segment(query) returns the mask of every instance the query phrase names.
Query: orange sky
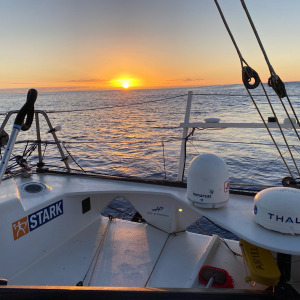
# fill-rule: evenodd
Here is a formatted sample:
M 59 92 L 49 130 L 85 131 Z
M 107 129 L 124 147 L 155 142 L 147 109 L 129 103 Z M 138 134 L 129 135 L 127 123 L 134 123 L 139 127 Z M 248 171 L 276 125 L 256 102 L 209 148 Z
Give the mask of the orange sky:
M 241 69 L 238 57 L 221 20 L 213 0 L 163 0 L 159 1 L 139 0 L 47 0 L 43 1 L 37 0 L 2 0 L 0 12 L 0 35 L 1 39 L 0 56 L 0 89 L 14 89 L 43 88 L 43 90 L 112 89 L 121 88 L 126 78 L 130 88 L 149 88 L 192 87 L 207 85 L 241 83 Z M 300 1 L 294 0 L 281 1 L 272 0 L 272 6 L 268 0 L 252 0 L 246 2 L 274 69 L 284 81 L 298 81 L 300 65 L 300 45 L 299 41 L 300 27 L 298 20 Z M 222 8 L 245 59 L 260 75 L 263 81 L 267 81 L 269 73 L 239 0 L 218 0 Z

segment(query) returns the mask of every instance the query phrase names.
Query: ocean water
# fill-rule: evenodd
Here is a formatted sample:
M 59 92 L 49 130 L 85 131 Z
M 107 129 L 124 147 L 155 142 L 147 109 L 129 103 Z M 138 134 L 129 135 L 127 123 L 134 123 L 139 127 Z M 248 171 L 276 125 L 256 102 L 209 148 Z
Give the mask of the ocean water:
M 79 164 L 86 171 L 114 175 L 126 175 L 159 179 L 176 180 L 181 143 L 182 129 L 179 125 L 184 121 L 187 94 L 190 90 L 194 92 L 190 122 L 200 122 L 209 117 L 221 118 L 221 122 L 261 122 L 260 117 L 243 85 L 226 85 L 195 88 L 105 91 L 86 91 L 39 93 L 35 109 L 47 111 L 53 126 L 62 125 L 62 131 L 58 132 L 58 136 L 75 161 L 70 163 L 72 168 L 77 169 Z M 251 189 L 261 190 L 261 185 L 281 185 L 282 178 L 290 175 L 271 139 L 266 129 L 243 129 L 203 130 L 197 127 L 187 143 L 186 170 L 193 157 L 202 153 L 213 153 L 221 156 L 228 165 L 232 187 L 246 189 L 245 184 L 251 185 Z M 1 112 L 20 109 L 26 99 L 26 94 L 0 94 Z M 42 145 L 45 163 L 51 166 L 63 166 L 58 152 L 52 144 Z M 289 152 L 279 130 L 271 131 L 294 176 L 299 178 Z M 300 82 L 286 83 L 288 94 L 296 113 L 300 111 Z M 265 119 L 274 115 L 270 109 L 262 90 L 258 88 L 252 92 L 255 100 Z M 116 199 L 112 206 L 120 212 L 119 217 L 130 218 L 135 212 L 125 199 Z M 271 89 L 266 88 L 278 119 L 281 123 L 287 117 L 278 98 Z M 299 161 L 299 140 L 291 130 L 284 130 L 286 138 L 291 147 L 291 151 L 295 161 Z M 47 134 L 48 128 L 46 122 L 40 117 L 42 140 L 52 140 L 51 134 Z M 36 139 L 32 128 L 27 132 L 21 132 L 18 140 L 26 141 Z M 23 154 L 24 144 L 18 144 L 14 150 L 13 155 Z M 35 150 L 28 159 L 31 164 L 38 154 Z M 13 119 L 7 123 L 6 131 L 10 134 Z M 211 226 L 207 220 L 201 220 L 201 226 Z M 6 117 L 0 114 L 1 121 Z M 214 231 L 213 225 L 208 231 Z M 191 230 L 198 230 L 194 225 Z M 287 100 L 283 102 L 287 107 Z M 291 109 L 287 111 L 292 115 Z

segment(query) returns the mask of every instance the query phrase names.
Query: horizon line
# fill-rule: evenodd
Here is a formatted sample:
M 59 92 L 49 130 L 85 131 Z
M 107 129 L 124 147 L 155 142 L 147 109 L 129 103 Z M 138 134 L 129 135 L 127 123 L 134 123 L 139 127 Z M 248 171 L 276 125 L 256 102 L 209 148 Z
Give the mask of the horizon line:
M 27 91 L 31 88 L 33 88 L 37 90 L 41 93 L 61 92 L 92 91 L 96 91 L 94 92 L 101 91 L 122 91 L 127 92 L 131 90 L 138 90 L 169 89 L 182 89 L 207 87 L 216 86 L 244 85 L 243 84 L 242 82 L 238 83 L 216 84 L 210 84 L 194 86 L 189 86 L 167 87 L 160 87 L 162 86 L 156 87 L 132 87 L 128 89 L 125 89 L 121 87 L 115 88 L 108 88 L 110 89 L 102 88 L 95 89 L 87 88 L 82 88 L 78 86 L 78 88 L 74 87 L 42 87 L 34 88 L 36 87 L 20 88 L 0 88 L 0 94 L 16 94 L 27 93 Z M 295 80 L 297 81 L 287 81 L 283 83 L 293 83 L 300 82 L 300 81 Z M 263 84 L 267 84 L 267 82 L 263 82 Z

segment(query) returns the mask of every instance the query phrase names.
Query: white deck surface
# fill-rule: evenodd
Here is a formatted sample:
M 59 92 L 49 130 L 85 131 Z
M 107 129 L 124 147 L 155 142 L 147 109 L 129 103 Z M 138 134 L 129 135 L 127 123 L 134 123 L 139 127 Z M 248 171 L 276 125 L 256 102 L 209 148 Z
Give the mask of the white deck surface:
M 120 286 L 127 287 L 134 286 L 145 287 L 168 287 L 183 288 L 188 286 L 192 275 L 193 287 L 205 287 L 199 283 L 198 276 L 200 268 L 199 264 L 205 249 L 212 237 L 186 232 L 175 235 L 170 235 L 169 240 L 167 234 L 148 225 L 119 220 L 112 222 L 98 257 L 89 268 L 108 221 L 105 217 L 103 220 L 96 222 L 76 236 L 13 278 L 9 278 L 9 283 L 13 285 L 63 285 L 74 286 L 85 277 L 84 286 Z M 243 270 L 242 259 L 233 255 L 231 251 L 218 241 L 216 249 L 211 252 L 209 257 L 204 261 L 204 265 L 211 265 L 225 270 L 233 277 L 235 288 L 252 288 L 243 281 Z M 237 241 L 229 241 L 230 248 L 240 253 Z M 255 288 L 264 289 L 262 285 Z
M 218 224 L 245 240 L 260 247 L 268 249 L 272 251 L 296 255 L 300 255 L 300 235 L 289 235 L 280 233 L 266 229 L 255 222 L 253 212 L 253 197 L 236 195 L 230 195 L 230 199 L 226 207 L 215 209 L 199 209 L 199 212 Z
M 34 264 L 13 278 L 9 279 L 10 284 L 25 285 L 65 285 L 74 286 L 87 275 L 83 285 L 102 286 L 144 286 L 152 270 L 160 252 L 167 238 L 167 234 L 144 224 L 139 224 L 120 220 L 112 222 L 109 229 L 104 243 L 98 256 L 93 260 L 93 259 L 106 227 L 108 220 L 104 217 L 102 220 L 93 224 L 84 230 L 79 234 L 55 250 L 50 254 Z
M 216 209 L 202 209 L 194 207 L 187 197 L 185 188 L 180 188 L 115 180 L 100 179 L 88 177 L 78 176 L 40 175 L 36 175 L 29 179 L 22 179 L 23 182 L 34 181 L 42 182 L 48 185 L 52 188 L 50 196 L 63 195 L 98 194 L 102 199 L 111 198 L 124 195 L 130 202 L 131 195 L 142 198 L 148 194 L 156 195 L 156 200 L 162 195 L 168 194 L 173 196 L 179 203 L 189 206 L 195 211 L 199 213 L 199 218 L 203 215 L 235 234 L 239 237 L 251 243 L 272 251 L 296 255 L 300 255 L 300 235 L 288 235 L 265 229 L 254 221 L 253 210 L 254 201 L 253 197 L 249 196 L 231 194 L 227 206 Z M 12 179 L 9 184 L 8 180 L 4 187 L 8 192 L 15 193 L 15 190 L 10 185 L 16 186 Z M 8 197 L 4 190 L 0 195 L 0 203 Z

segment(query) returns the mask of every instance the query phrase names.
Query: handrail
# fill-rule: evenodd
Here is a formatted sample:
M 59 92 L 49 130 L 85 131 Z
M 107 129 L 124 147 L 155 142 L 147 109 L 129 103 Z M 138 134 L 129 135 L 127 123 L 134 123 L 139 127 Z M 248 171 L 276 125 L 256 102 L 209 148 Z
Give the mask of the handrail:
M 18 134 L 20 130 L 27 131 L 31 126 L 33 120 L 34 114 L 34 104 L 37 98 L 38 92 L 34 89 L 30 89 L 27 94 L 27 98 L 25 103 L 22 107 L 18 112 L 16 118 L 14 122 L 12 131 L 3 156 L 0 166 L 0 183 L 1 183 L 6 170 L 7 165 L 17 138 Z M 6 117 L 5 119 L 6 123 L 8 120 Z M 3 129 L 1 126 L 1 134 Z M 26 116 L 26 121 L 24 120 Z
M 49 127 L 49 131 L 52 135 L 54 140 L 53 144 L 56 144 L 61 156 L 61 161 L 63 161 L 69 173 L 70 171 L 70 167 L 62 148 L 61 143 L 58 139 L 56 133 L 48 116 L 46 112 L 42 110 L 32 110 L 32 106 L 30 107 L 31 111 L 29 115 L 28 115 L 28 111 L 16 110 L 7 112 L 7 113 L 0 127 L 0 134 L 4 129 L 12 115 L 17 114 L 16 120 L 13 129 L 11 134 L 10 139 L 5 149 L 5 152 L 2 159 L 0 163 L 0 184 L 6 171 L 6 169 L 11 153 L 16 142 L 17 137 L 20 130 L 22 130 L 22 126 L 27 131 L 30 127 L 35 115 L 36 123 L 36 130 L 38 145 L 39 166 L 43 165 L 43 159 L 40 142 L 41 142 L 39 117 L 39 114 L 43 115 Z M 26 120 L 25 125 L 23 124 L 26 116 L 27 116 Z
M 292 123 L 290 122 L 281 124 L 277 122 L 253 123 L 229 123 L 207 122 L 190 122 L 189 120 L 191 108 L 193 97 L 193 93 L 189 91 L 186 107 L 186 111 L 184 123 L 180 123 L 179 127 L 183 128 L 180 157 L 179 160 L 179 166 L 178 171 L 177 180 L 183 181 L 185 168 L 186 152 L 186 143 L 189 136 L 188 131 L 189 128 L 195 129 L 196 128 L 214 129 L 220 128 L 218 129 L 233 128 L 253 128 L 260 129 L 258 128 L 265 129 L 267 126 L 267 129 L 293 129 L 297 132 L 296 130 L 300 129 L 299 123 Z M 292 178 L 294 177 L 279 150 L 280 155 L 288 170 Z
M 61 160 L 63 161 L 68 171 L 69 173 L 70 171 L 70 167 L 67 160 L 67 157 L 65 156 L 61 146 L 60 142 L 57 137 L 56 133 L 55 133 L 56 131 L 52 125 L 50 120 L 46 112 L 44 111 L 36 111 L 36 113 L 39 113 L 43 115 L 48 125 L 49 129 L 49 133 L 51 133 L 53 137 L 59 151 L 62 158 Z M 42 161 L 42 159 L 43 158 L 39 157 L 39 161 Z M 37 127 L 37 129 L 37 134 L 39 131 Z M 40 153 L 39 154 L 40 156 Z

